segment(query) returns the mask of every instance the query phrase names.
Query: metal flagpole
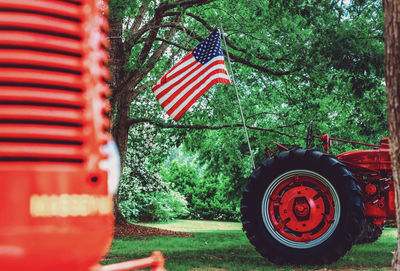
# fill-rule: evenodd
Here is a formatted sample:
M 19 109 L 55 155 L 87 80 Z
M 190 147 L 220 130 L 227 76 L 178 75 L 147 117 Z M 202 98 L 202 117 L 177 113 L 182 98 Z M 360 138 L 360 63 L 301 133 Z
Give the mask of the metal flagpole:
M 226 53 L 230 69 L 231 73 L 232 82 L 235 89 L 236 95 L 241 116 L 245 133 L 247 141 L 253 167 L 254 170 L 255 168 L 255 164 L 253 155 L 251 147 L 247 130 L 247 128 L 242 110 L 239 96 L 233 72 L 229 55 L 228 49 L 224 35 L 224 31 L 221 23 L 220 27 L 221 29 L 221 33 L 225 46 Z

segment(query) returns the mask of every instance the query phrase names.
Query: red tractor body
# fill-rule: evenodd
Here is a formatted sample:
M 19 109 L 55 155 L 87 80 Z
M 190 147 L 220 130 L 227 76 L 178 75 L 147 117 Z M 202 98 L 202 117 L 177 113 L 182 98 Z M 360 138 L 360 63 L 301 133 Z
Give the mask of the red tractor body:
M 381 141 L 379 146 L 374 147 L 374 149 L 366 150 L 349 151 L 349 152 L 342 153 L 336 156 L 338 160 L 344 163 L 348 166 L 353 169 L 355 173 L 359 173 L 364 172 L 368 178 L 375 179 L 375 175 L 379 173 L 382 175 L 391 175 L 392 168 L 391 167 L 391 162 L 389 152 L 389 148 L 388 139 L 384 137 Z
M 389 224 L 391 220 L 395 220 L 395 205 L 394 190 L 392 178 L 392 171 L 388 139 L 385 138 L 380 141 L 379 147 L 374 147 L 374 149 L 353 151 L 342 153 L 336 156 L 338 160 L 345 164 L 348 169 L 352 172 L 363 192 L 364 204 L 364 213 L 366 217 L 372 218 L 375 224 L 382 226 L 386 220 Z
M 5 271 L 106 271 L 118 271 L 149 267 L 158 271 L 165 270 L 162 255 L 156 252 L 149 258 L 103 266 L 97 264 L 107 252 L 112 242 L 114 221 L 112 195 L 117 191 L 119 168 L 118 154 L 109 132 L 111 123 L 107 117 L 110 107 L 108 100 L 110 93 L 107 82 L 110 75 L 107 69 L 109 41 L 107 34 L 108 29 L 107 14 L 107 0 L 70 0 L 66 1 L 22 0 L 14 1 L 0 0 L 0 211 L 0 270 Z

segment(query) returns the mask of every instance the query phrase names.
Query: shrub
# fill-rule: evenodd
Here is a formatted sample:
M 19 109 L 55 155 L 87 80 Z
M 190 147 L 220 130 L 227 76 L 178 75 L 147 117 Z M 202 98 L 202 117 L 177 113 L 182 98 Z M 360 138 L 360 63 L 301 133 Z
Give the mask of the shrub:
M 135 221 L 153 221 L 170 220 L 187 213 L 186 202 L 183 196 L 179 193 L 173 191 L 166 182 L 163 182 L 157 173 L 158 167 L 164 160 L 168 154 L 168 150 L 174 145 L 176 139 L 172 136 L 165 136 L 166 132 L 161 132 L 151 125 L 144 123 L 136 125 L 129 130 L 129 138 L 125 166 L 121 178 L 119 189 L 119 207 L 121 212 L 128 220 Z M 138 107 L 131 107 L 136 109 Z
M 173 220 L 179 216 L 187 215 L 188 211 L 186 207 L 187 203 L 183 195 L 170 189 L 169 185 L 161 180 L 158 175 L 151 173 L 147 170 L 142 168 L 140 174 L 137 172 L 133 173 L 133 172 L 123 174 L 119 190 L 119 206 L 122 214 L 130 221 L 144 221 L 148 222 Z
M 164 169 L 161 173 L 164 181 L 170 184 L 171 188 L 179 192 L 184 195 L 187 201 L 187 205 L 189 212 L 187 215 L 188 218 L 197 219 L 220 220 L 231 220 L 235 221 L 239 219 L 238 202 L 229 198 L 226 194 L 228 182 L 224 182 L 215 178 L 205 178 L 197 173 L 194 166 L 190 164 L 180 164 L 174 160 L 169 169 Z

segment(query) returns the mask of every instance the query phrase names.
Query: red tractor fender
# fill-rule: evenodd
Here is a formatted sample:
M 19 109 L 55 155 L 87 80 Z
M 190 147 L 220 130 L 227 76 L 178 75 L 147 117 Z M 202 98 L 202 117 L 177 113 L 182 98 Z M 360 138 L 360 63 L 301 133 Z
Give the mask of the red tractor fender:
M 358 150 L 342 153 L 336 156 L 337 159 L 345 163 L 351 167 L 359 167 L 374 171 L 387 170 L 391 170 L 391 161 L 389 151 L 388 137 L 383 139 L 381 139 L 379 147 L 374 147 L 373 149 L 365 150 Z

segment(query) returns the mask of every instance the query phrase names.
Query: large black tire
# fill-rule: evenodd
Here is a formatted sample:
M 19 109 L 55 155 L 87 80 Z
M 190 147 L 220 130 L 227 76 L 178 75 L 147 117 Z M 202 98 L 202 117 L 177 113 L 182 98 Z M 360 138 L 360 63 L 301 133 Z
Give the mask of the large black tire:
M 260 254 L 276 264 L 312 265 L 329 264 L 343 256 L 352 246 L 356 238 L 360 234 L 364 220 L 364 208 L 361 191 L 350 171 L 341 163 L 333 157 L 325 153 L 309 149 L 295 149 L 284 151 L 264 161 L 261 166 L 254 171 L 244 189 L 241 204 L 241 209 L 243 228 L 251 243 Z M 320 220 L 314 218 L 320 215 L 324 217 L 318 225 L 309 232 L 302 231 L 296 225 L 311 227 Z M 282 221 L 288 209 L 292 216 Z M 302 193 L 307 196 L 293 199 L 297 194 Z M 312 220 L 310 214 L 314 211 L 318 211 Z M 308 208 L 309 212 L 308 217 L 303 210 Z M 326 224 L 326 217 L 331 217 L 330 222 Z M 319 210 L 321 204 L 324 211 Z M 317 239 L 316 234 L 322 234 Z M 305 241 L 297 241 L 298 238 Z M 284 206 L 289 207 L 283 210 Z
M 378 240 L 382 233 L 383 227 L 384 226 L 378 226 L 371 221 L 372 220 L 367 219 L 360 234 L 356 239 L 354 244 L 363 244 L 372 243 Z

